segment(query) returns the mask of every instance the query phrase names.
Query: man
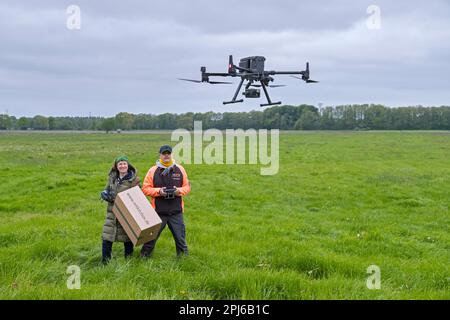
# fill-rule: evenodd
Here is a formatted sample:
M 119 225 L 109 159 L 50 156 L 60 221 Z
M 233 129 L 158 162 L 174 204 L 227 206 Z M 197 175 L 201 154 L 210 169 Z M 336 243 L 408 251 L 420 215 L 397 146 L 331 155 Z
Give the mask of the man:
M 188 255 L 188 249 L 185 237 L 185 226 L 183 218 L 184 204 L 182 197 L 186 195 L 190 192 L 190 184 L 185 169 L 180 165 L 176 164 L 172 156 L 172 148 L 168 145 L 162 145 L 159 151 L 159 160 L 156 161 L 156 165 L 150 168 L 144 180 L 142 190 L 144 194 L 151 197 L 151 203 L 162 220 L 162 224 L 156 239 L 148 242 L 144 244 L 141 250 L 141 257 L 148 257 L 150 256 L 161 233 L 167 224 L 175 240 L 177 256 L 184 254 Z

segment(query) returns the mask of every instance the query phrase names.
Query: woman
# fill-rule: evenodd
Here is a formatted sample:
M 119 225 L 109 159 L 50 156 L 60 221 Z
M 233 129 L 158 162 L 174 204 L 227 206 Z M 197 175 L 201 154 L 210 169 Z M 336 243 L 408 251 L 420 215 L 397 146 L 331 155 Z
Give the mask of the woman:
M 132 255 L 133 251 L 133 244 L 128 237 L 125 231 L 117 219 L 112 211 L 115 198 L 118 193 L 138 185 L 140 181 L 137 175 L 137 171 L 129 162 L 128 158 L 125 156 L 118 156 L 115 160 L 112 168 L 109 173 L 108 182 L 105 189 L 102 193 L 102 198 L 108 201 L 106 221 L 103 227 L 102 238 L 102 262 L 106 265 L 111 258 L 112 246 L 113 242 L 124 242 L 124 252 L 126 258 Z

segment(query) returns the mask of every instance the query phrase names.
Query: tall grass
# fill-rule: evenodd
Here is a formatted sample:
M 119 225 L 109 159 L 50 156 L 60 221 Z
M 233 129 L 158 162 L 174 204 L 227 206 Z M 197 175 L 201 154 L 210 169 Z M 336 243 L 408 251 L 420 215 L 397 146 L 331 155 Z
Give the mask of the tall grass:
M 139 247 L 131 260 L 124 260 L 122 244 L 114 244 L 112 262 L 106 267 L 101 265 L 101 232 L 106 210 L 99 197 L 114 156 L 127 154 L 143 178 L 156 159 L 159 145 L 170 142 L 170 135 L 142 134 L 0 134 L 0 166 L 3 178 L 0 187 L 0 299 L 336 299 L 450 299 L 450 213 L 450 134 L 446 132 L 415 133 L 387 132 L 317 132 L 308 134 L 281 134 L 280 139 L 280 170 L 276 176 L 260 176 L 259 165 L 185 165 L 192 185 L 192 192 L 185 200 L 185 218 L 190 256 L 177 260 L 173 240 L 168 229 L 163 233 L 151 259 L 142 261 L 138 256 Z M 366 287 L 367 267 L 374 264 L 381 268 L 381 290 L 370 290 Z M 78 265 L 81 270 L 81 290 L 69 290 L 66 285 L 68 265 Z

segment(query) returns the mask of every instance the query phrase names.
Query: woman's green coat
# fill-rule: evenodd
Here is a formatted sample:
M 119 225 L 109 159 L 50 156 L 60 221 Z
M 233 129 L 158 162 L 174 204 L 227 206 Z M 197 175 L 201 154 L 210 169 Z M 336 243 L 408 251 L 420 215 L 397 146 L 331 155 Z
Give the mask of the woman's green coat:
M 106 218 L 103 228 L 102 239 L 112 242 L 129 242 L 130 240 L 120 223 L 117 219 L 112 211 L 113 203 L 108 202 Z M 117 170 L 113 167 L 109 174 L 108 182 L 106 186 L 115 196 L 118 193 L 133 187 L 139 185 L 140 181 L 137 175 L 137 170 L 129 163 L 129 170 L 130 176 L 119 182 Z

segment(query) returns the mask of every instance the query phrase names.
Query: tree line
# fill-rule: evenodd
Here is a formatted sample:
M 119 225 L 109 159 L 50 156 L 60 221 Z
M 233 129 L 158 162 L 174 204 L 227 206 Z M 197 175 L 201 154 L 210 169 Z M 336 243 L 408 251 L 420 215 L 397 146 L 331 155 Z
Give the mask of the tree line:
M 310 105 L 303 104 L 298 106 L 286 105 L 267 108 L 261 111 L 237 112 L 226 112 L 222 113 L 212 112 L 196 113 L 190 112 L 179 114 L 170 113 L 158 114 L 133 114 L 125 112 L 121 112 L 112 117 L 78 117 L 60 116 L 56 117 L 37 115 L 33 117 L 17 117 L 4 114 L 0 116 L 0 130 L 95 130 L 107 132 L 117 130 L 170 130 L 181 128 L 192 130 L 195 121 L 202 121 L 203 129 L 215 128 L 220 129 L 250 129 L 313 130 L 450 130 L 450 106 L 430 107 L 418 106 L 398 107 L 392 108 L 376 104 L 362 104 L 331 106 L 320 108 Z

